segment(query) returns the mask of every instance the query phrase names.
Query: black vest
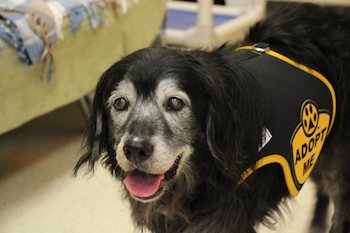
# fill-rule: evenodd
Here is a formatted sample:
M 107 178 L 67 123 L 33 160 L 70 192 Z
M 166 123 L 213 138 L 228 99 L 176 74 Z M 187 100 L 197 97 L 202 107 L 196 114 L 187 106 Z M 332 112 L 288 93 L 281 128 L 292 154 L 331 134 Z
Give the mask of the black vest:
M 291 195 L 296 196 L 309 176 L 319 156 L 326 138 L 329 134 L 334 122 L 336 111 L 336 98 L 334 90 L 331 84 L 323 75 L 316 71 L 294 61 L 272 50 L 265 44 L 260 47 L 260 43 L 254 46 L 246 46 L 240 48 L 235 51 L 240 59 L 240 65 L 250 72 L 263 88 L 267 96 L 267 100 L 269 105 L 268 111 L 268 118 L 263 133 L 262 144 L 256 157 L 247 166 L 245 171 L 242 175 L 242 181 L 259 168 L 272 163 L 277 163 L 281 165 L 283 172 L 286 184 Z

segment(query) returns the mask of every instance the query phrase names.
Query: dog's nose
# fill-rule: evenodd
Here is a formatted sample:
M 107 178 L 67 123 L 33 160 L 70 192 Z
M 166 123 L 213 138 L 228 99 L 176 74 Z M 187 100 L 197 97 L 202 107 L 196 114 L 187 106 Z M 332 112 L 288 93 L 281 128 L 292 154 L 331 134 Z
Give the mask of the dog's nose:
M 124 146 L 124 153 L 127 159 L 132 162 L 141 162 L 145 160 L 151 156 L 153 152 L 153 145 L 151 144 L 146 140 L 142 138 L 139 137 L 135 137 L 128 140 L 127 141 Z

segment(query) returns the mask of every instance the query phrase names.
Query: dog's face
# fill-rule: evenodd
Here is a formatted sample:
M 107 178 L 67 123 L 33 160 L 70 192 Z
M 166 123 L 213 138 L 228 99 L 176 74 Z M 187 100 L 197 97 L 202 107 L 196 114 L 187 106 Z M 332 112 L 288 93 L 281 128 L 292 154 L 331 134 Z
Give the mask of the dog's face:
M 205 104 L 200 103 L 204 101 L 203 90 L 194 88 L 193 69 L 184 61 L 184 57 L 178 52 L 159 48 L 140 51 L 125 58 L 110 68 L 103 76 L 97 88 L 94 104 L 94 109 L 88 134 L 91 158 L 99 156 L 105 150 L 108 154 L 106 163 L 123 183 L 129 195 L 138 201 L 149 202 L 157 200 L 166 192 L 170 190 L 178 177 L 185 173 L 191 173 L 191 166 L 189 159 L 193 152 L 193 145 L 201 133 L 198 118 L 205 118 Z
M 109 110 L 111 134 L 113 138 L 117 161 L 120 168 L 124 172 L 123 182 L 126 188 L 132 197 L 142 201 L 151 201 L 157 199 L 169 188 L 169 184 L 183 168 L 192 152 L 192 143 L 196 131 L 191 102 L 190 98 L 182 88 L 175 74 L 162 74 L 154 79 L 150 75 L 148 79 L 143 79 L 138 75 L 148 75 L 142 72 L 138 74 L 127 74 L 118 82 L 108 98 L 107 111 Z M 142 88 L 150 85 L 150 89 Z
M 238 180 L 240 173 L 235 167 L 240 164 L 239 158 L 243 138 L 246 132 L 239 117 L 247 104 L 235 96 L 243 96 L 242 90 L 236 86 L 236 82 L 244 83 L 247 78 L 241 81 L 235 75 L 235 70 L 226 74 L 220 74 L 212 67 L 206 67 L 206 59 L 214 59 L 209 63 L 218 69 L 222 66 L 232 67 L 213 55 L 202 52 L 186 52 L 163 48 L 150 48 L 131 54 L 115 64 L 104 73 L 97 87 L 91 120 L 87 133 L 87 152 L 77 164 L 76 169 L 88 161 L 91 168 L 103 154 L 105 163 L 116 177 L 123 182 L 128 195 L 132 198 L 142 202 L 158 201 L 165 193 L 171 194 L 176 192 L 175 184 L 183 180 L 176 186 L 182 189 L 186 186 L 194 186 L 195 178 L 203 179 L 213 173 L 203 169 L 211 169 L 217 167 L 218 172 Z M 237 79 L 225 80 L 226 75 Z

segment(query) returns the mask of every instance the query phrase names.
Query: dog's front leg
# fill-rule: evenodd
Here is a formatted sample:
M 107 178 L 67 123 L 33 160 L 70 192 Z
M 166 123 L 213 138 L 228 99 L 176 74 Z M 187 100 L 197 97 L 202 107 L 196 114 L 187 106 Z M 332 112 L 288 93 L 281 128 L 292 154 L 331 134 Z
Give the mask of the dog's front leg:
M 338 224 L 337 225 L 333 224 L 331 229 L 330 232 L 331 233 L 350 233 L 350 223 L 348 222 L 344 223 Z
M 332 190 L 329 193 L 334 205 L 334 211 L 330 233 L 350 233 L 350 188 L 349 181 L 345 177 L 350 177 L 350 173 L 348 171 L 344 172 L 345 167 L 339 169 L 334 171 L 336 172 L 330 173 L 334 175 L 329 177 L 333 178 L 331 180 L 332 183 L 328 185 L 328 190 Z M 345 169 L 347 170 L 350 168 L 348 167 Z
M 350 161 L 348 156 L 348 152 L 350 149 L 350 145 L 348 144 L 348 140 L 343 140 L 345 141 L 333 143 L 334 147 L 326 148 L 324 158 L 332 158 L 332 160 L 322 160 L 322 162 L 316 171 L 321 173 L 322 180 L 316 180 L 320 190 L 324 190 L 325 194 L 329 196 L 334 205 L 334 211 L 330 233 L 350 233 L 350 184 L 349 180 L 350 176 Z
M 345 197 L 338 200 L 334 200 L 334 209 L 335 209 L 333 217 L 333 223 L 331 228 L 330 233 L 350 233 L 350 208 L 349 210 L 350 202 L 350 193 L 348 193 Z
M 311 226 L 310 233 L 326 233 L 327 229 L 328 229 L 327 224 L 327 216 L 329 204 L 329 199 L 328 195 L 324 194 L 323 190 L 318 186 L 317 187 L 317 200 L 314 212 L 314 217 L 312 221 Z

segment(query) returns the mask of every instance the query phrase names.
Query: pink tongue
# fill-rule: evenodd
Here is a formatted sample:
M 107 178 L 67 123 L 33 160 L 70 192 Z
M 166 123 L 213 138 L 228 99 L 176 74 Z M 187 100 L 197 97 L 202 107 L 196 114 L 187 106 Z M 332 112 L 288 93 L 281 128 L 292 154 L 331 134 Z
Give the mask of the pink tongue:
M 123 181 L 128 191 L 133 195 L 139 197 L 149 197 L 155 194 L 159 188 L 161 182 L 164 178 L 164 175 L 152 175 L 139 172 L 134 172 L 130 174 L 123 180 Z

